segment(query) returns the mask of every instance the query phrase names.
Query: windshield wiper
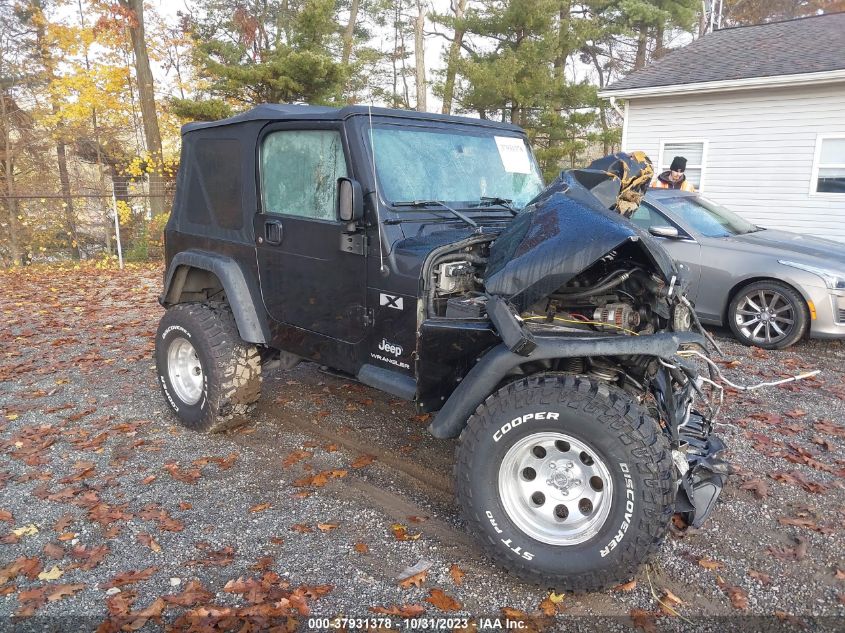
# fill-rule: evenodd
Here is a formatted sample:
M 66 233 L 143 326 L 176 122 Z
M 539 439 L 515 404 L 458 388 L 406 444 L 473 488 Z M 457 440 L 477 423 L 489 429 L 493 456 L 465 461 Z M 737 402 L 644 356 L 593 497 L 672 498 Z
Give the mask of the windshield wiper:
M 512 207 L 513 200 L 495 196 L 482 196 L 478 205 L 479 207 L 486 206 L 495 206 L 493 205 L 501 206 L 508 210 L 514 217 L 518 214 L 517 210 Z
M 438 205 L 444 208 L 471 226 L 477 228 L 478 224 L 469 217 L 453 208 L 442 201 L 438 200 L 415 200 L 411 201 L 392 202 L 392 206 L 397 207 L 401 206 L 414 207 L 420 207 L 425 206 Z

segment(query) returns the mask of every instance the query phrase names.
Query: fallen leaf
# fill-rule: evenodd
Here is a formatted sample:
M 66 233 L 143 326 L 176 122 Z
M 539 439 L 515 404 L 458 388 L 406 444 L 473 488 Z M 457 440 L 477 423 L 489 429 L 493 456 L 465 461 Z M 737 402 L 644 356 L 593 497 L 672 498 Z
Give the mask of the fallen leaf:
M 339 524 L 325 523 L 317 523 L 317 527 L 321 532 L 325 533 L 340 527 Z
M 256 562 L 256 563 L 250 566 L 250 570 L 257 571 L 266 571 L 270 569 L 274 564 L 275 560 L 273 556 L 261 556 Z
M 763 479 L 753 479 L 741 484 L 740 489 L 745 490 L 752 491 L 758 499 L 763 499 L 767 497 L 769 493 L 768 485 Z
M 741 588 L 736 586 L 728 585 L 721 577 L 717 577 L 717 585 L 727 594 L 732 605 L 735 609 L 742 610 L 746 610 L 748 607 L 748 597 L 747 592 Z
M 256 513 L 261 512 L 271 507 L 271 503 L 262 503 L 253 506 L 248 510 L 252 513 Z
M 771 582 L 771 577 L 767 574 L 753 570 L 748 570 L 748 576 L 757 580 L 763 585 L 769 585 Z
M 365 454 L 360 456 L 351 463 L 351 468 L 362 468 L 367 466 L 371 464 L 376 458 L 376 456 L 368 454 Z
M 401 588 L 407 589 L 413 586 L 421 587 L 427 576 L 427 571 L 422 571 L 398 582 Z
M 49 585 L 45 588 L 47 591 L 47 600 L 52 602 L 71 596 L 85 588 L 85 584 L 64 584 L 62 585 Z
M 19 537 L 26 536 L 31 536 L 39 533 L 38 528 L 33 524 L 28 524 L 28 525 L 18 528 L 13 529 L 12 532 L 14 535 Z
M 164 469 L 168 471 L 175 480 L 190 484 L 195 484 L 201 476 L 201 471 L 197 468 L 186 470 L 181 470 L 177 464 L 173 462 L 171 462 L 164 465 Z
M 149 534 L 145 533 L 139 533 L 137 536 L 138 541 L 144 545 L 148 547 L 155 552 L 161 552 L 161 547 L 157 541 Z
M 409 534 L 406 526 L 397 523 L 392 525 L 391 529 L 396 539 L 400 541 L 417 540 L 420 538 L 421 534 L 419 533 L 413 534 Z
M 713 570 L 720 569 L 724 568 L 724 563 L 705 558 L 703 558 L 698 560 L 698 564 L 702 567 L 709 570 Z
M 190 580 L 182 592 L 178 594 L 165 595 L 163 598 L 166 602 L 186 607 L 206 603 L 214 598 L 214 594 L 206 590 L 198 580 Z
M 106 589 L 114 587 L 119 587 L 147 580 L 159 569 L 156 567 L 151 567 L 138 571 L 129 571 L 120 573 L 115 576 L 107 583 L 101 585 L 101 588 Z
M 637 579 L 633 579 L 626 583 L 615 586 L 613 589 L 617 591 L 629 592 L 635 589 L 637 585 Z
M 456 600 L 450 596 L 444 593 L 441 589 L 434 588 L 429 591 L 429 596 L 425 601 L 430 603 L 440 610 L 445 612 L 452 611 L 457 611 L 462 609 L 462 605 Z
M 807 552 L 807 541 L 802 537 L 798 536 L 794 539 L 797 544 L 793 547 L 777 546 L 771 545 L 767 548 L 767 552 L 775 558 L 784 561 L 803 560 Z
M 0 508 L 0 521 L 4 521 L 12 523 L 14 522 L 12 513 L 6 510 L 1 510 Z
M 57 566 L 53 566 L 49 571 L 44 571 L 38 574 L 37 578 L 40 580 L 56 580 L 62 576 L 64 572 Z
M 284 468 L 288 468 L 292 466 L 298 462 L 311 456 L 310 452 L 302 450 L 298 450 L 291 453 L 286 456 L 282 461 L 282 465 Z
M 313 529 L 309 526 L 305 524 L 295 524 L 289 528 L 293 531 L 300 533 L 308 533 L 313 532 Z
M 361 542 L 354 544 L 354 549 L 357 553 L 361 554 L 365 554 L 369 553 L 369 548 L 367 544 L 362 542 Z
M 452 564 L 449 571 L 451 577 L 454 583 L 459 586 L 461 585 L 464 577 L 466 575 L 464 571 L 459 568 L 456 564 Z
M 407 567 L 401 572 L 397 578 L 400 587 L 406 589 L 415 586 L 419 588 L 426 579 L 428 571 L 431 567 L 432 563 L 425 560 L 421 560 L 415 565 Z
M 784 411 L 784 415 L 791 418 L 796 419 L 803 417 L 807 415 L 807 411 L 797 408 L 796 409 L 785 412 Z
M 562 611 L 562 604 L 565 594 L 557 594 L 552 591 L 539 603 L 539 608 L 544 615 L 548 616 L 552 616 L 561 611 Z
M 647 633 L 659 633 L 656 624 L 656 617 L 659 613 L 645 611 L 645 610 L 637 608 L 633 608 L 629 613 L 632 622 L 635 627 Z
M 67 531 L 67 529 L 74 520 L 74 516 L 71 514 L 65 514 L 57 521 L 53 528 L 56 532 L 63 533 Z

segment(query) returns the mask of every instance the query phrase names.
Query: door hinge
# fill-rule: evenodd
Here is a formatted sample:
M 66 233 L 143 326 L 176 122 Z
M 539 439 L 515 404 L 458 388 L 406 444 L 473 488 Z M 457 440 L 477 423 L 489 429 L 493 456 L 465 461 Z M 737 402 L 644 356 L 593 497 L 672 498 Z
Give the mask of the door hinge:
M 352 314 L 350 314 L 351 319 L 350 320 L 359 322 L 364 327 L 368 327 L 374 324 L 374 313 L 372 309 L 368 309 L 360 305 L 354 306 Z
M 367 244 L 366 235 L 362 232 L 358 232 L 354 233 L 340 233 L 340 251 L 361 255 L 365 255 Z

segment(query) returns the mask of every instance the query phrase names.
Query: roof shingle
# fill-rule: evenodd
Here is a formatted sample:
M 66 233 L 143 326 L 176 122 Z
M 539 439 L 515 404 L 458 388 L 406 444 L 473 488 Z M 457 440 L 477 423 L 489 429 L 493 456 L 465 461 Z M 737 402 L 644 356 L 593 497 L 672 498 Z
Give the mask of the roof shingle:
M 671 52 L 645 68 L 635 72 L 607 87 L 607 91 L 774 76 L 812 73 L 845 69 L 845 13 L 835 13 L 761 25 L 738 27 L 714 31 L 684 47 Z

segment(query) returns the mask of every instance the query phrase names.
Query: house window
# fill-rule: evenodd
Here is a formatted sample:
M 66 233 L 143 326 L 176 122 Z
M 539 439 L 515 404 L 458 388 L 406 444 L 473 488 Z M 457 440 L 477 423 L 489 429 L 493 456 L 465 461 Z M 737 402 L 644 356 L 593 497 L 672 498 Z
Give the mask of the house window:
M 811 184 L 811 193 L 836 194 L 845 194 L 845 136 L 820 136 L 817 139 L 813 172 Z
M 706 141 L 700 140 L 681 140 L 677 141 L 661 141 L 659 173 L 668 170 L 674 157 L 681 156 L 687 159 L 687 164 L 685 174 L 687 180 L 693 184 L 697 190 L 701 191 L 706 159 Z

